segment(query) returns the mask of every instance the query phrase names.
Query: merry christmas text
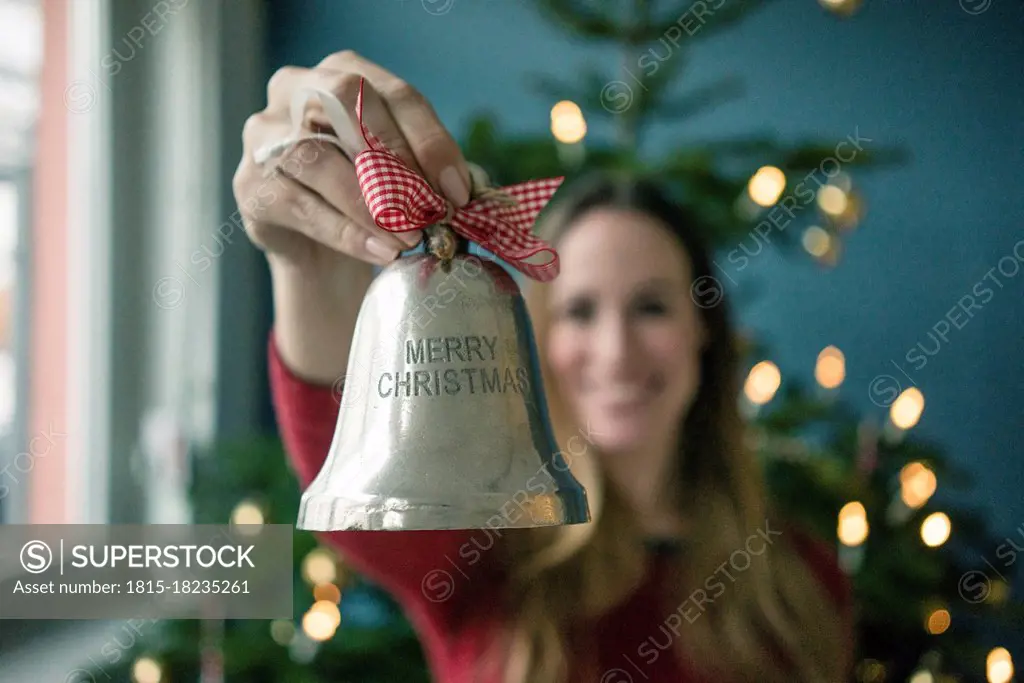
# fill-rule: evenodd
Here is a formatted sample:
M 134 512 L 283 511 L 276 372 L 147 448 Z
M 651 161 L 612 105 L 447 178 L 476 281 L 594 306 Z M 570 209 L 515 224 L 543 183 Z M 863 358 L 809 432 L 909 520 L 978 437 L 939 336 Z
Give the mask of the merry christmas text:
M 416 339 L 407 339 L 405 345 L 405 365 L 466 363 L 495 364 L 483 367 L 439 368 L 404 370 L 382 373 L 377 380 L 376 386 L 379 398 L 450 396 L 465 392 L 471 394 L 510 393 L 524 394 L 530 390 L 529 373 L 525 367 L 501 367 L 498 363 L 498 336 L 465 335 Z

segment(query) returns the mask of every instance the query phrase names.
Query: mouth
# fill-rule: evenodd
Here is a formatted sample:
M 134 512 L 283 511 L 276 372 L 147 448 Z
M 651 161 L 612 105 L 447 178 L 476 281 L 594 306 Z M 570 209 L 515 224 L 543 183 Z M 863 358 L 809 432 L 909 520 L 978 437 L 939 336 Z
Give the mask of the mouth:
M 659 377 L 654 376 L 642 381 L 624 382 L 603 385 L 594 389 L 594 395 L 602 409 L 610 412 L 625 413 L 634 412 L 647 407 L 661 393 L 664 383 Z

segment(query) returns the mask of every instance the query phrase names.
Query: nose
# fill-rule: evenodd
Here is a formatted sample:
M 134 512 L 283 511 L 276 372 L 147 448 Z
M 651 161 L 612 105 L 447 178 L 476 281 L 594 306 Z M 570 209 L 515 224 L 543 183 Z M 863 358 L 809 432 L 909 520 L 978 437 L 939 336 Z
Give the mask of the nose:
M 631 326 L 625 316 L 615 313 L 610 313 L 604 316 L 595 335 L 595 351 L 594 355 L 602 371 L 613 375 L 624 374 L 635 361 L 635 348 Z

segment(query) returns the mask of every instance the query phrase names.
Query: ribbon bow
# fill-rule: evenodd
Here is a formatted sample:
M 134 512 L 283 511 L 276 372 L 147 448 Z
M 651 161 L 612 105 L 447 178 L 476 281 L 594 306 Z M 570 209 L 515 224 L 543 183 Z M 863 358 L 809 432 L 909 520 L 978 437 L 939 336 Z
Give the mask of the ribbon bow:
M 432 224 L 443 223 L 465 238 L 479 244 L 528 277 L 544 282 L 553 280 L 559 273 L 559 259 L 554 248 L 532 234 L 532 228 L 537 216 L 563 181 L 562 177 L 529 181 L 500 188 L 474 188 L 475 197 L 466 205 L 457 210 L 422 177 L 372 135 L 363 122 L 363 86 L 366 79 L 361 79 L 356 111 L 362 138 L 367 147 L 355 157 L 354 163 L 363 198 L 377 226 L 391 232 L 403 232 L 422 229 Z M 255 152 L 256 163 L 264 164 L 301 140 L 312 139 L 333 143 L 344 151 L 345 147 L 337 136 L 349 138 L 349 149 L 358 142 L 352 139 L 347 117 L 341 104 L 331 92 L 315 87 L 304 87 L 296 91 L 291 102 L 292 136 Z M 321 133 L 301 134 L 305 106 L 310 95 L 317 96 L 337 135 Z
M 456 209 L 430 186 L 428 182 L 372 135 L 363 123 L 362 116 L 364 80 L 361 80 L 357 106 L 357 118 L 367 148 L 356 156 L 354 163 L 361 190 L 368 208 L 378 227 L 393 232 L 413 231 L 442 221 L 460 235 L 483 246 L 527 276 L 540 281 L 550 281 L 557 276 L 559 269 L 558 254 L 552 247 L 532 234 L 531 230 L 537 216 L 563 181 L 562 177 L 529 181 L 484 192 L 461 208 Z M 540 254 L 540 262 L 527 261 Z

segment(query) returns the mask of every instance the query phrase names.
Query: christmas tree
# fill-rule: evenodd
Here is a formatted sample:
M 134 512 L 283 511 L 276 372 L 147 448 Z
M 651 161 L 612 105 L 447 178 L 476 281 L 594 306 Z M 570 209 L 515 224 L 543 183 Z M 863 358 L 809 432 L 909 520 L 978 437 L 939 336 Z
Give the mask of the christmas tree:
M 816 360 L 814 378 L 782 380 L 769 351 L 750 338 L 745 343 L 750 370 L 740 399 L 749 419 L 751 446 L 762 459 L 773 503 L 784 513 L 836 542 L 842 565 L 852 579 L 856 595 L 858 652 L 854 680 L 863 682 L 1010 681 L 1014 675 L 1010 655 L 989 638 L 1003 624 L 1024 623 L 1024 609 L 1010 597 L 1011 586 L 979 560 L 999 544 L 975 511 L 933 508 L 937 486 L 967 487 L 970 479 L 936 445 L 910 435 L 925 405 L 917 388 L 901 392 L 882 385 L 870 388 L 878 411 L 863 414 L 841 398 L 846 359 L 838 348 L 825 348 Z M 861 147 L 856 137 L 785 145 L 766 135 L 703 141 L 644 155 L 642 142 L 652 123 L 676 122 L 743 95 L 734 78 L 678 94 L 686 61 L 680 54 L 745 19 L 766 2 L 757 0 L 674 2 L 589 3 L 578 0 L 536 0 L 539 10 L 574 36 L 612 46 L 622 57 L 622 68 L 612 75 L 585 66 L 571 83 L 541 74 L 530 85 L 553 102 L 550 133 L 511 137 L 502 132 L 497 116 L 479 115 L 461 138 L 466 157 L 483 166 L 498 183 L 578 173 L 596 166 L 656 177 L 699 217 L 708 241 L 724 252 L 727 263 L 750 256 L 770 230 L 773 244 L 788 247 L 792 258 L 811 258 L 826 267 L 840 267 L 843 242 L 855 238 L 865 218 L 864 200 L 854 181 L 855 172 L 902 161 L 900 150 Z M 367 582 L 349 574 L 309 533 L 297 532 L 295 546 L 295 621 L 166 622 L 153 629 L 116 675 L 127 681 L 282 681 L 310 683 L 333 681 L 428 681 L 417 639 L 393 602 Z M 223 446 L 196 457 L 193 498 L 197 523 L 223 523 L 229 520 L 293 523 L 300 493 L 277 440 Z M 724 291 L 721 280 L 693 284 L 696 304 L 713 306 Z M 840 17 L 856 13 L 858 0 L 820 0 Z M 587 134 L 588 120 L 614 132 L 606 141 Z

